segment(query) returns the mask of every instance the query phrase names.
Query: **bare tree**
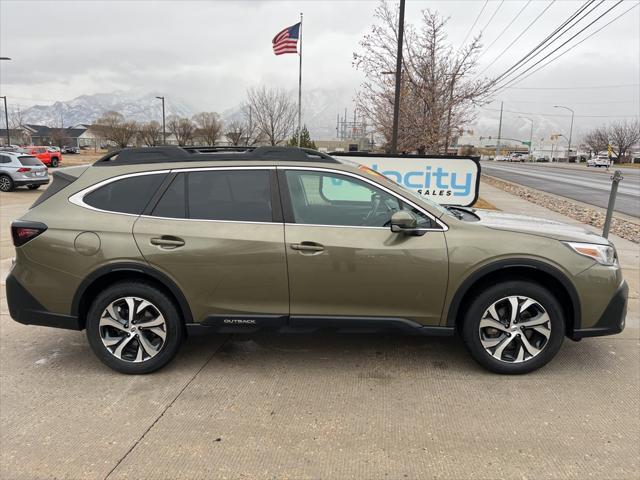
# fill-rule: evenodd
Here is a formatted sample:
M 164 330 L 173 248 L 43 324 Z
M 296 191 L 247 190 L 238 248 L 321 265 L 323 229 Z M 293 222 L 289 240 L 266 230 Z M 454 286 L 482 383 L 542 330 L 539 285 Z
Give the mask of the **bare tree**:
M 640 142 L 640 123 L 638 120 L 628 121 L 625 120 L 611 125 L 608 130 L 609 144 L 611 145 L 613 153 L 617 156 L 619 162 L 623 162 L 629 148 Z
M 260 135 L 264 136 L 266 141 L 271 145 L 278 145 L 282 143 L 286 140 L 293 130 L 297 113 L 297 107 L 291 96 L 281 89 L 263 87 L 250 89 L 247 93 L 248 99 L 245 109 L 249 111 L 251 115 L 251 120 Z
M 180 117 L 176 115 L 173 115 L 167 118 L 167 128 L 175 137 L 179 146 L 184 146 L 192 143 L 196 127 L 192 120 L 188 118 Z
M 91 129 L 100 137 L 108 141 L 115 143 L 118 147 L 123 148 L 127 147 L 138 132 L 138 124 L 134 121 L 126 121 L 123 115 L 114 111 L 110 111 L 105 113 L 102 117 L 98 118 Z
M 445 29 L 447 21 L 434 12 L 425 9 L 419 26 L 406 25 L 403 47 L 403 56 L 398 144 L 399 150 L 409 151 L 418 150 L 436 153 L 447 147 L 453 132 L 474 119 L 474 107 L 487 102 L 493 84 L 488 78 L 474 79 L 478 56 L 481 48 L 480 35 L 456 51 L 448 44 Z M 354 52 L 354 66 L 365 74 L 365 79 L 357 96 L 357 104 L 360 111 L 369 118 L 378 132 L 390 143 L 392 131 L 395 79 L 397 44 L 397 30 L 398 8 L 392 8 L 386 1 L 382 1 L 373 14 L 378 22 L 373 25 L 370 33 L 364 36 L 360 43 L 360 52 Z
M 242 144 L 245 137 L 245 133 L 246 129 L 244 124 L 239 121 L 232 121 L 228 126 L 224 135 L 231 144 L 236 146 Z
M 585 134 L 583 138 L 583 142 L 597 155 L 599 152 L 607 150 L 609 142 L 609 135 L 607 129 L 603 127 L 599 127 L 589 131 Z
M 69 138 L 65 128 L 51 128 L 51 144 L 61 148 L 64 146 Z
M 202 112 L 193 116 L 193 120 L 198 128 L 197 129 L 196 134 L 203 139 L 206 145 L 215 145 L 222 133 L 223 125 L 221 120 L 218 114 L 214 112 Z
M 162 127 L 160 123 L 156 121 L 151 121 L 141 125 L 140 128 L 139 135 L 140 139 L 144 145 L 149 146 L 156 146 L 162 144 Z

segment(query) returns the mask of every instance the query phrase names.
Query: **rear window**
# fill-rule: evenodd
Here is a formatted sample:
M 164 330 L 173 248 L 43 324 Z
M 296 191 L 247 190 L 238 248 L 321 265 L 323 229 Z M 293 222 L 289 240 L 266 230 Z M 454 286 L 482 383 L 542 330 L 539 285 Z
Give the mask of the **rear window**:
M 23 166 L 43 166 L 42 162 L 35 157 L 31 156 L 22 156 L 18 158 L 20 162 Z
M 150 174 L 138 176 L 130 177 L 114 181 L 84 196 L 84 203 L 98 209 L 107 211 L 132 214 L 141 214 L 147 204 L 166 176 L 166 174 Z

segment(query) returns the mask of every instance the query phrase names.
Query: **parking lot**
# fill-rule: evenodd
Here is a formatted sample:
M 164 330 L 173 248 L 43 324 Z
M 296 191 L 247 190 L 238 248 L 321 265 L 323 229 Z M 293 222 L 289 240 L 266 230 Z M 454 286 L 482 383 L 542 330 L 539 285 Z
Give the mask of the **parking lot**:
M 66 478 L 355 478 L 415 479 L 434 478 L 567 478 L 636 479 L 640 468 L 640 352 L 637 266 L 626 273 L 632 292 L 626 330 L 619 336 L 587 339 L 577 343 L 566 340 L 560 354 L 546 367 L 524 377 L 494 376 L 474 363 L 457 338 L 429 338 L 365 335 L 269 335 L 194 337 L 186 342 L 176 360 L 157 374 L 133 377 L 117 374 L 101 364 L 90 351 L 84 333 L 19 325 L 9 318 L 3 284 L 13 252 L 8 226 L 40 193 L 22 189 L 0 196 L 1 212 L 0 427 L 1 479 Z M 621 260 L 637 263 L 637 253 Z

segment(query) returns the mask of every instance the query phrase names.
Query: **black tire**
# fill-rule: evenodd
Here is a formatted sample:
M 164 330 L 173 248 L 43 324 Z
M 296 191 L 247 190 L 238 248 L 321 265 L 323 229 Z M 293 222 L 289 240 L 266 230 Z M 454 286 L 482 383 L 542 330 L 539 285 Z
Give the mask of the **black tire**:
M 40 185 L 28 185 L 28 189 L 32 190 L 36 190 L 39 189 Z
M 6 192 L 10 192 L 14 190 L 15 186 L 14 182 L 13 181 L 10 176 L 6 175 L 0 175 L 0 191 Z
M 565 333 L 565 322 L 563 310 L 557 299 L 547 289 L 536 283 L 526 280 L 512 280 L 493 285 L 480 292 L 467 306 L 467 311 L 462 328 L 462 332 L 465 345 L 474 359 L 484 367 L 493 372 L 503 374 L 522 374 L 530 372 L 542 367 L 556 355 L 562 344 Z M 511 361 L 501 354 L 502 359 L 495 358 L 482 344 L 480 329 L 480 321 L 489 307 L 503 299 L 511 296 L 528 297 L 538 303 L 547 313 L 549 321 L 546 325 L 550 327 L 550 333 L 546 342 L 538 333 L 533 333 L 535 341 L 544 341 L 539 352 L 535 356 L 531 356 L 518 363 Z M 513 337 L 511 341 L 515 352 L 519 344 L 523 349 L 524 345 L 520 339 L 520 335 L 531 334 L 522 330 L 516 330 L 517 326 L 513 325 L 513 333 L 504 333 L 497 331 L 498 336 Z M 529 351 L 525 348 L 525 355 L 529 355 Z M 526 322 L 526 318 L 520 322 Z M 525 316 L 530 313 L 525 312 Z
M 59 161 L 57 157 L 53 157 L 51 160 L 51 167 L 53 168 L 57 168 L 59 164 Z
M 181 317 L 173 301 L 164 293 L 153 285 L 147 283 L 123 281 L 114 284 L 102 291 L 94 300 L 88 312 L 86 322 L 86 333 L 90 346 L 98 358 L 105 364 L 114 370 L 127 374 L 145 374 L 153 372 L 161 368 L 174 358 L 179 348 L 183 338 L 183 329 Z M 137 363 L 118 358 L 105 346 L 102 340 L 99 323 L 103 312 L 113 302 L 125 297 L 136 297 L 150 302 L 164 318 L 166 337 L 163 344 L 156 355 Z M 136 339 L 130 342 L 132 346 Z

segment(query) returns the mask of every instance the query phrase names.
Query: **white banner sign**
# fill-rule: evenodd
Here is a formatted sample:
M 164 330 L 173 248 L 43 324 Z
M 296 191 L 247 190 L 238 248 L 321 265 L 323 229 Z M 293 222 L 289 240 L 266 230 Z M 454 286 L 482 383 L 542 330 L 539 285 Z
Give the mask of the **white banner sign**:
M 429 157 L 413 155 L 392 156 L 369 154 L 347 154 L 340 152 L 331 155 L 336 158 L 358 163 L 370 168 L 398 183 L 425 196 L 438 203 L 445 205 L 469 206 L 477 201 L 480 176 L 480 166 L 477 159 L 469 157 Z

